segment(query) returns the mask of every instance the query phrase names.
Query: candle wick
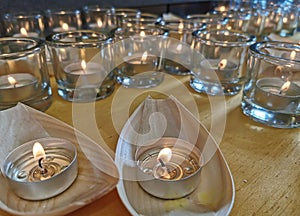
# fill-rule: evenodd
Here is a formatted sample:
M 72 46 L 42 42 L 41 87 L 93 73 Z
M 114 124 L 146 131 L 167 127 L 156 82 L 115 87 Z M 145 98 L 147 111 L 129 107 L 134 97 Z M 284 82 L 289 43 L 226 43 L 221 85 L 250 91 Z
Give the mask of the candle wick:
M 158 160 L 160 163 L 162 167 L 166 167 L 165 164 L 162 159 L 158 159 Z
M 41 170 L 41 174 L 43 175 L 47 173 L 47 169 L 44 168 L 42 164 L 43 157 L 41 157 L 38 161 L 38 166 L 39 166 Z
M 15 82 L 13 85 L 15 89 L 17 87 L 15 86 L 19 83 Z

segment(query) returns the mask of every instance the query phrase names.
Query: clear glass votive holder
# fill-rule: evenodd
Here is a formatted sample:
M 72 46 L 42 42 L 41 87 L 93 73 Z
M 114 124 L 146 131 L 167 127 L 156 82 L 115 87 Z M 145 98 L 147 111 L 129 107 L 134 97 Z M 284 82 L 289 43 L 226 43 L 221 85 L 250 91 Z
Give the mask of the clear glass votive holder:
M 52 95 L 45 53 L 45 44 L 43 40 L 36 38 L 23 38 L 5 37 L 0 39 L 0 110 L 15 106 L 19 101 L 32 107 L 42 111 L 46 110 L 51 105 L 52 99 Z
M 250 46 L 249 53 L 249 57 L 247 69 L 247 78 L 245 83 L 245 87 L 243 91 L 242 108 L 243 112 L 252 119 L 267 125 L 280 128 L 294 128 L 300 126 L 300 47 L 298 44 L 294 44 L 281 42 L 261 42 Z
M 114 33 L 116 42 L 114 45 L 115 58 L 117 67 L 115 68 L 116 81 L 126 87 L 137 88 L 148 88 L 157 86 L 163 81 L 164 77 L 163 71 L 164 67 L 165 43 L 165 38 L 168 34 L 168 32 L 162 29 L 156 27 L 136 25 L 129 28 L 119 28 Z
M 122 27 L 122 23 L 125 17 L 141 17 L 141 11 L 137 9 L 131 8 L 118 8 L 112 7 L 114 8 L 111 8 L 112 13 L 114 14 L 115 22 L 117 26 L 118 27 Z
M 41 139 L 30 141 L 19 146 L 11 152 L 8 155 L 5 159 L 3 164 L 2 171 L 12 191 L 18 196 L 27 200 L 44 200 L 55 196 L 61 193 L 71 186 L 77 177 L 78 171 L 77 153 L 76 148 L 72 143 L 67 140 L 58 138 L 48 137 Z
M 44 38 L 45 34 L 45 26 L 44 17 L 41 13 L 37 12 L 30 12 L 32 13 L 26 12 L 21 12 L 17 13 L 8 13 L 4 15 L 2 20 L 3 22 L 3 27 L 5 31 L 4 34 L 5 36 L 16 37 L 27 37 Z
M 257 35 L 257 31 L 258 32 L 260 27 L 259 25 L 253 26 L 251 22 L 253 18 L 255 20 L 257 13 L 251 9 L 247 8 L 246 9 L 235 11 L 237 10 L 231 10 L 227 11 L 222 15 L 228 18 L 228 21 L 226 25 L 225 29 L 236 31 L 247 32 L 251 34 Z
M 117 28 L 117 25 L 115 16 L 111 8 L 103 8 L 97 5 L 94 5 L 90 6 L 85 6 L 82 11 L 84 24 L 85 28 L 97 31 L 107 32 L 108 33 Z
M 280 31 L 282 27 L 283 15 L 283 11 L 281 7 L 279 5 L 275 4 L 271 4 L 268 8 L 261 12 L 263 15 L 263 21 L 262 25 L 263 25 L 262 35 L 262 39 L 263 39 L 272 33 L 275 34 L 279 34 Z
M 247 55 L 249 46 L 255 43 L 256 37 L 242 32 L 223 30 L 216 30 L 201 30 L 193 32 L 193 45 L 195 50 L 199 52 L 199 54 L 193 57 L 192 76 L 190 81 L 190 85 L 195 91 L 212 95 L 226 95 L 230 96 L 238 94 L 242 89 L 244 84 L 246 72 Z
M 286 2 L 283 3 L 281 7 L 282 9 L 282 26 L 280 30 L 279 35 L 283 37 L 288 37 L 294 35 L 294 34 L 297 30 L 299 19 L 299 5 L 298 7 L 295 3 L 286 1 Z
M 164 137 L 141 146 L 139 146 L 135 156 L 137 163 L 137 179 L 140 186 L 148 193 L 156 197 L 164 199 L 177 199 L 188 195 L 194 191 L 198 186 L 200 182 L 201 169 L 203 165 L 203 158 L 199 149 L 187 141 L 173 137 Z
M 219 29 L 221 28 L 228 23 L 229 19 L 221 14 L 190 14 L 186 16 L 186 19 L 197 24 L 197 23 L 199 24 L 194 27 L 201 27 L 200 24 L 200 23 L 205 24 L 203 27 L 211 29 Z
M 111 49 L 112 38 L 108 34 L 87 30 L 78 30 L 76 31 L 57 33 L 52 34 L 46 37 L 46 41 L 51 51 L 51 55 L 54 73 L 58 87 L 58 94 L 66 100 L 77 102 L 88 102 L 106 98 L 114 91 L 114 84 L 115 86 L 114 76 L 112 71 L 113 57 Z
M 45 11 L 44 12 L 46 28 L 47 35 L 54 33 L 58 33 L 63 32 L 78 30 L 83 28 L 82 20 L 81 11 L 77 9 L 73 10 L 53 9 L 49 9 Z
M 168 40 L 166 52 L 165 66 L 164 70 L 168 73 L 176 75 L 190 75 L 190 69 L 186 66 L 190 66 L 192 62 L 192 58 L 190 48 L 192 41 L 192 34 L 196 29 L 200 29 L 205 25 L 201 22 L 188 20 L 170 21 L 162 21 L 158 24 L 162 29 L 166 29 L 169 33 L 169 37 L 174 40 Z
M 148 13 L 138 13 L 136 14 L 126 14 L 126 15 L 122 17 L 122 23 L 121 27 L 124 28 L 130 28 L 134 26 L 142 26 L 140 27 L 147 26 L 154 26 L 161 21 L 161 17 L 159 15 Z

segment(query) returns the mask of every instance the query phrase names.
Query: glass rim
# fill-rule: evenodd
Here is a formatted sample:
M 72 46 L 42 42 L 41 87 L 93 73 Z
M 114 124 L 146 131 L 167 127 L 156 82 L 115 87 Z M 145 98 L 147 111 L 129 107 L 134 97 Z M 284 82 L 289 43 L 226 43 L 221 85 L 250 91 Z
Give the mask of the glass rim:
M 295 50 L 300 52 L 300 45 L 298 44 L 286 42 L 272 41 L 263 41 L 261 42 L 257 42 L 250 46 L 249 49 L 249 53 L 256 56 L 257 57 L 271 60 L 273 62 L 283 62 L 288 63 L 292 62 L 298 64 L 300 64 L 300 60 L 295 59 L 291 59 L 285 58 L 281 56 L 273 55 L 269 53 L 263 51 L 261 50 L 267 48 L 271 49 L 275 48 L 275 49 L 279 48 L 283 48 L 291 51 L 295 51 Z
M 253 45 L 256 41 L 256 36 L 241 31 L 222 29 L 204 29 L 197 30 L 192 33 L 194 39 L 208 45 L 223 46 L 232 47 L 237 46 L 242 47 L 249 46 Z M 205 33 L 205 34 L 210 33 L 215 33 L 217 32 L 227 32 L 231 35 L 237 36 L 246 39 L 243 41 L 218 41 L 207 39 L 199 35 Z
M 19 44 L 22 42 L 26 42 L 31 45 L 33 45 L 31 47 L 21 50 L 17 51 L 4 53 L 0 53 L 0 59 L 5 60 L 5 59 L 14 58 L 18 58 L 22 57 L 39 52 L 45 44 L 45 41 L 41 39 L 37 38 L 29 37 L 23 37 L 25 38 L 19 37 L 21 38 L 13 37 L 2 37 L 4 38 L 0 38 L 0 44 L 7 43 L 13 44 L 11 43 L 14 42 L 17 44 Z
M 34 19 L 38 19 L 43 18 L 43 16 L 42 12 L 35 11 L 37 12 L 32 12 L 28 13 L 24 12 L 11 12 L 3 14 L 2 16 L 4 20 L 15 20 L 28 19 L 32 18 Z
M 45 38 L 47 44 L 51 46 L 60 47 L 70 47 L 70 46 L 79 48 L 83 46 L 86 47 L 95 47 L 95 45 L 106 44 L 108 44 L 112 42 L 113 38 L 111 34 L 98 31 L 88 30 L 73 30 L 75 31 L 71 31 L 63 32 L 53 33 L 49 35 Z M 62 41 L 62 39 L 67 38 L 74 38 L 74 36 L 84 37 L 82 36 L 87 35 L 92 36 L 92 38 L 87 41 Z
M 179 29 L 182 31 L 192 32 L 196 30 L 197 29 L 203 29 L 206 23 L 196 22 L 192 20 L 184 19 L 179 19 L 181 20 L 172 21 L 168 21 L 162 20 L 158 23 L 156 25 L 160 27 L 168 30 L 173 32 L 174 31 L 178 31 Z M 179 25 L 183 24 L 182 28 L 179 28 Z
M 141 26 L 142 25 L 136 25 L 138 26 L 134 26 L 125 28 L 118 28 L 114 31 L 114 35 L 117 37 L 122 36 L 126 36 L 130 37 L 135 36 L 145 37 L 150 36 L 154 36 L 152 33 L 151 35 L 147 34 L 147 32 L 158 33 L 158 35 L 154 35 L 157 36 L 167 36 L 169 33 L 170 32 L 166 29 L 161 28 L 158 26 L 149 26 L 145 25 Z M 139 33 L 141 32 L 144 31 L 146 35 L 144 36 L 140 36 Z M 138 30 L 138 34 L 137 32 Z
M 83 13 L 88 13 L 99 12 L 99 13 L 101 12 L 111 14 L 112 12 L 112 8 L 108 7 L 102 7 L 99 5 L 86 5 L 85 7 L 84 5 L 82 9 Z
M 48 9 L 44 12 L 46 17 L 48 16 L 59 15 L 65 16 L 70 15 L 81 15 L 81 11 L 78 9 Z

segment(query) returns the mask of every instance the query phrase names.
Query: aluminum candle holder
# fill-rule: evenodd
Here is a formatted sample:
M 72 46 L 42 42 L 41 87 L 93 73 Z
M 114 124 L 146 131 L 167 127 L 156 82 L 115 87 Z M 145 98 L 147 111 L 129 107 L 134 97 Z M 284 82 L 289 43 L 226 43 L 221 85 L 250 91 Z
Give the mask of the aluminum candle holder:
M 41 200 L 50 198 L 59 194 L 66 190 L 73 183 L 77 176 L 78 172 L 77 154 L 75 146 L 70 142 L 64 139 L 48 137 L 28 142 L 18 147 L 7 156 L 4 162 L 2 171 L 8 182 L 10 187 L 15 194 L 23 199 L 32 200 Z
M 137 176 L 140 186 L 148 193 L 156 197 L 164 199 L 175 199 L 183 197 L 193 192 L 197 187 L 200 181 L 200 173 L 203 159 L 198 148 L 183 140 L 171 137 L 165 137 L 153 143 L 151 143 L 139 148 L 136 153 L 136 158 L 138 167 L 137 170 Z

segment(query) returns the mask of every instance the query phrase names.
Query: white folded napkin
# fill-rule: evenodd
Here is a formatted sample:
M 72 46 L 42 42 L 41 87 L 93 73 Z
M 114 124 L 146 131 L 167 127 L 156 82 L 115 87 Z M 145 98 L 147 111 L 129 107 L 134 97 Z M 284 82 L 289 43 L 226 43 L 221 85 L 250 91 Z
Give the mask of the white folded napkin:
M 0 111 L 0 167 L 2 167 L 4 160 L 9 153 L 14 149 L 22 144 L 27 142 L 33 140 L 49 136 L 45 129 L 41 126 L 39 122 L 33 118 L 31 116 L 27 110 L 25 105 L 20 103 L 16 105 L 16 106 L 6 110 Z

